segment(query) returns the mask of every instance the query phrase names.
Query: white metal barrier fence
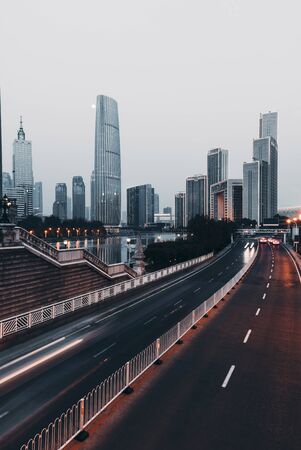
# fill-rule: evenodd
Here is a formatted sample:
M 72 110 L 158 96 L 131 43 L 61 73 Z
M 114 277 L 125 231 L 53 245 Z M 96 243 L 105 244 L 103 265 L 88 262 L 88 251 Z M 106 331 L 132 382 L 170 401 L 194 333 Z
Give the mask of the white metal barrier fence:
M 249 262 L 225 285 L 159 338 L 125 364 L 109 377 L 102 382 L 48 426 L 27 443 L 22 446 L 20 450 L 59 450 L 63 448 L 98 415 L 158 359 L 174 345 L 187 331 L 216 305 L 235 285 L 248 270 L 253 263 L 257 255 L 258 247 Z
M 154 272 L 104 288 L 56 303 L 41 307 L 37 309 L 4 319 L 0 321 L 0 339 L 6 336 L 48 321 L 90 305 L 95 304 L 103 300 L 159 279 L 182 270 L 201 263 L 213 257 L 213 252 L 188 261 L 174 265 L 164 269 Z

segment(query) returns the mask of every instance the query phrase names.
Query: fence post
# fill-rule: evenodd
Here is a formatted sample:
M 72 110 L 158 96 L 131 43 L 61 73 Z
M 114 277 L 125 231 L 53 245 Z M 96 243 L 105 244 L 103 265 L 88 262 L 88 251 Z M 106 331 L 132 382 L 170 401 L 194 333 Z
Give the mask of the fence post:
M 28 316 L 28 327 L 31 328 L 32 326 L 32 313 L 29 313 Z
M 128 387 L 130 383 L 130 362 L 127 362 L 126 365 L 126 387 Z
M 180 322 L 178 322 L 177 325 L 177 339 L 180 339 Z
M 80 401 L 80 418 L 79 427 L 81 431 L 83 430 L 84 426 L 84 416 L 85 404 L 85 400 L 83 397 Z
M 196 325 L 195 324 L 195 310 L 193 310 L 192 313 L 192 326 Z
M 3 336 L 3 322 L 0 322 L 0 340 Z
M 156 359 L 158 360 L 160 356 L 160 339 L 159 337 L 156 341 Z

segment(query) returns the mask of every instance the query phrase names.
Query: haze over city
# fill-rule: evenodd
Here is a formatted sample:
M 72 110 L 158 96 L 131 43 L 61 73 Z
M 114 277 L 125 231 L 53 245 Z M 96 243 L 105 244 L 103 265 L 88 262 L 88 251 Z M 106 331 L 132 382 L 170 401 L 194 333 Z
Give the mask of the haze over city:
M 98 93 L 117 99 L 119 110 L 122 170 L 122 210 L 126 209 L 125 192 L 127 187 L 150 182 L 160 195 L 160 206 L 174 205 L 174 193 L 185 188 L 185 178 L 196 173 L 205 173 L 207 151 L 220 146 L 229 150 L 229 177 L 242 178 L 242 161 L 249 161 L 252 153 L 252 139 L 258 137 L 259 112 L 277 111 L 279 115 L 279 207 L 300 204 L 300 183 L 298 179 L 300 163 L 299 126 L 301 115 L 298 92 L 301 69 L 298 53 L 301 34 L 298 19 L 301 7 L 297 1 L 224 1 L 162 1 L 142 2 L 137 1 L 91 2 L 87 5 L 77 1 L 52 2 L 46 9 L 42 1 L 25 1 L 8 1 L 0 19 L 3 157 L 3 170 L 11 171 L 12 147 L 21 114 L 27 139 L 32 140 L 34 178 L 43 181 L 45 214 L 51 214 L 56 182 L 67 182 L 70 193 L 72 175 L 83 175 L 89 199 L 89 181 L 94 162 L 95 103 Z

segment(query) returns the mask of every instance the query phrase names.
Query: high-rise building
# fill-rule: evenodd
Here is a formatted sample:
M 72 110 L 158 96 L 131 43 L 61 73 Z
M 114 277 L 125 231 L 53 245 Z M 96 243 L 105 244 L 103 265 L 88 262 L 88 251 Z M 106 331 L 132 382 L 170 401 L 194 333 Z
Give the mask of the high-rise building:
M 243 218 L 247 218 L 251 220 L 255 220 L 259 226 L 267 216 L 268 217 L 267 213 L 268 197 L 268 162 L 257 160 L 249 163 L 244 163 L 243 168 Z
M 80 176 L 74 176 L 72 180 L 72 203 L 73 215 L 73 219 L 85 219 L 85 185 L 82 177 Z
M 72 213 L 72 201 L 71 197 L 67 196 L 67 219 L 70 220 L 71 220 L 73 216 Z
M 187 227 L 186 226 L 186 196 L 185 192 L 180 192 L 175 194 L 175 228 L 179 229 Z
M 85 206 L 85 217 L 86 221 L 90 221 L 91 219 L 91 208 L 89 206 Z
M 132 187 L 127 189 L 127 222 L 128 226 L 135 227 L 144 227 L 149 224 L 154 222 L 154 188 L 149 184 L 145 184 L 147 185 L 143 185 Z
M 13 182 L 10 173 L 6 172 L 3 172 L 2 175 L 2 187 L 3 193 L 5 189 L 12 188 L 13 186 Z
M 208 187 L 208 214 L 210 217 L 210 189 L 211 185 L 225 180 L 228 178 L 228 150 L 220 148 L 216 148 L 208 151 L 207 158 L 207 165 Z
M 117 103 L 114 99 L 102 95 L 97 95 L 96 112 L 95 141 L 95 164 L 94 168 L 95 174 L 95 218 L 100 221 L 105 225 L 118 226 L 120 222 L 121 208 L 121 174 L 119 124 Z
M 67 218 L 67 188 L 66 183 L 57 183 L 55 189 L 55 201 L 53 204 L 53 215 L 58 218 L 62 220 L 66 220 Z
M 266 206 L 267 216 L 262 219 L 273 218 L 277 214 L 278 210 L 278 148 L 277 141 L 271 136 L 261 138 L 253 140 L 253 160 L 266 161 L 268 165 L 268 187 L 267 208 Z M 276 132 L 277 135 L 277 129 Z
M 186 179 L 186 224 L 197 215 L 202 216 L 208 216 L 208 207 L 207 200 L 208 202 L 207 185 L 207 175 L 195 175 Z
M 221 182 L 211 185 L 210 192 L 210 218 L 216 220 L 220 220 L 222 219 L 234 221 L 238 221 L 242 219 L 242 189 L 243 183 L 241 179 L 228 179 Z
M 267 112 L 269 113 L 260 114 L 259 125 L 259 138 L 272 137 L 277 141 L 277 137 L 278 117 L 278 113 L 276 112 Z
M 33 213 L 33 181 L 32 158 L 32 146 L 31 141 L 25 140 L 25 133 L 23 129 L 22 116 L 20 119 L 20 126 L 17 134 L 17 138 L 13 144 L 13 177 L 14 187 L 20 187 L 24 188 L 26 194 L 25 205 L 25 216 L 32 215 Z
M 160 210 L 159 201 L 159 195 L 160 194 L 156 193 L 154 195 L 154 214 L 159 214 Z
M 33 213 L 34 215 L 43 216 L 43 193 L 42 182 L 36 182 L 34 183 L 33 194 Z
M 163 209 L 163 213 L 165 214 L 169 214 L 172 215 L 172 207 L 164 207 Z
M 93 169 L 91 176 L 90 183 L 90 213 L 91 221 L 92 221 L 96 220 L 95 215 L 95 173 Z
M 14 205 L 16 210 L 16 218 L 25 218 L 26 216 L 26 207 L 27 195 L 25 189 L 22 187 L 4 187 L 3 191 L 3 195 L 7 195 L 7 196 L 11 201 Z

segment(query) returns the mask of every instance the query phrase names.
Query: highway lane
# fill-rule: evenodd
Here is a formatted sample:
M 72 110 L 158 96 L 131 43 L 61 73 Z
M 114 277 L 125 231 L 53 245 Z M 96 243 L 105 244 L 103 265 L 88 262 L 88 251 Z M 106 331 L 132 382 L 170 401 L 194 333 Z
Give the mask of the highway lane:
M 119 450 L 122 441 L 122 448 L 134 450 L 172 450 L 194 448 L 208 450 L 300 450 L 301 436 L 301 283 L 295 265 L 283 248 L 271 250 L 268 245 L 260 248 L 258 260 L 248 275 L 226 304 L 204 328 L 192 338 L 190 345 L 183 345 L 170 361 L 159 368 L 155 378 L 141 394 L 134 394 L 129 407 L 114 413 L 110 420 L 102 423 L 101 428 L 94 424 L 94 432 L 81 448 L 85 450 Z M 76 444 L 67 448 L 78 449 Z
M 20 359 L 14 364 L 4 358 L 0 375 L 0 422 L 1 448 L 15 448 L 38 431 L 65 410 L 100 381 L 109 375 L 131 357 L 141 350 L 219 288 L 239 270 L 254 250 L 244 249 L 246 243 L 242 242 L 213 264 L 201 271 L 195 270 L 180 282 L 176 280 L 164 287 L 156 288 L 153 294 L 148 286 L 146 294 L 133 292 L 127 295 L 127 299 L 120 309 L 105 312 L 92 317 L 93 321 L 88 324 L 86 318 L 80 331 L 71 331 L 71 335 L 61 336 L 61 330 L 57 333 L 53 332 L 53 338 L 58 342 L 43 349 L 26 358 Z M 16 372 L 36 363 L 41 359 L 41 363 L 28 369 L 9 379 Z M 61 350 L 62 351 L 46 360 L 47 356 Z M 66 351 L 62 350 L 67 346 L 72 345 Z M 26 342 L 27 349 L 31 350 Z

